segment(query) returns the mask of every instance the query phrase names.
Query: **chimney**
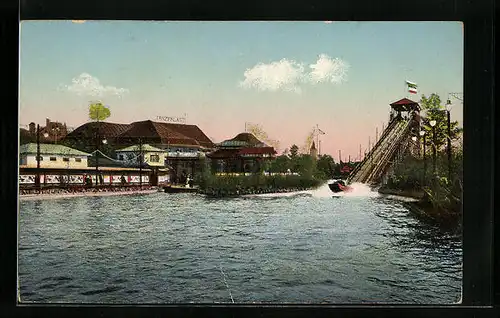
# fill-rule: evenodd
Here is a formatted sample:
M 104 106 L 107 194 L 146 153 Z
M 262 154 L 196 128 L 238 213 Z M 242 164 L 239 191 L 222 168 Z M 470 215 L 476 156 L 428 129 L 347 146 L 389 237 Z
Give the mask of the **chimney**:
M 50 121 L 50 119 L 48 118 L 46 118 L 46 129 L 49 129 Z
M 29 132 L 31 136 L 34 136 L 36 133 L 36 126 L 34 122 L 31 122 L 29 125 Z

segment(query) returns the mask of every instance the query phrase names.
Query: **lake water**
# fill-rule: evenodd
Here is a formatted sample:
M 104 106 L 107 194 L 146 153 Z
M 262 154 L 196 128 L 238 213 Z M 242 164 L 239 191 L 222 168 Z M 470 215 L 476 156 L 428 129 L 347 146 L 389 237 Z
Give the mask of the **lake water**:
M 18 267 L 20 297 L 23 302 L 105 303 L 206 303 L 223 302 L 250 303 L 256 302 L 319 303 L 456 303 L 460 300 L 462 279 L 462 245 L 460 239 L 416 220 L 401 202 L 384 198 L 358 184 L 353 195 L 334 197 L 325 185 L 319 190 L 292 194 L 268 195 L 225 199 L 209 199 L 195 194 L 171 194 L 159 193 L 118 196 L 31 200 L 20 202 Z

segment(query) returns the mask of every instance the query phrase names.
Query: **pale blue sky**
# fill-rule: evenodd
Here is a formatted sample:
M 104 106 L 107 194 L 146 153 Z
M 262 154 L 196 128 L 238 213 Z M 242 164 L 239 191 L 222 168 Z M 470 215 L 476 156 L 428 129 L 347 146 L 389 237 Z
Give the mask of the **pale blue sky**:
M 445 102 L 448 92 L 463 92 L 463 39 L 462 24 L 458 22 L 152 22 L 121 21 L 73 23 L 69 21 L 24 21 L 21 26 L 20 57 L 20 123 L 25 125 L 32 121 L 43 124 L 46 117 L 76 127 L 87 121 L 87 104 L 89 100 L 100 99 L 110 106 L 112 115 L 107 121 L 126 123 L 139 120 L 153 119 L 157 116 L 181 116 L 187 112 L 189 123 L 199 125 L 208 136 L 218 141 L 229 138 L 244 130 L 245 121 L 261 124 L 271 137 L 280 140 L 283 149 L 293 143 L 303 144 L 309 131 L 317 124 L 327 133 L 322 138 L 322 152 L 332 154 L 336 159 L 340 148 L 344 157 L 359 155 L 359 143 L 366 149 L 369 135 L 374 139 L 376 126 L 381 132 L 382 122 L 387 123 L 389 103 L 408 96 L 417 102 L 422 94 L 438 93 Z M 321 53 L 331 60 L 341 61 L 345 71 L 344 81 L 315 83 L 303 80 L 311 69 L 309 65 L 316 63 Z M 247 83 L 262 84 L 285 80 L 289 85 L 262 91 L 253 86 L 241 86 L 247 69 L 251 69 L 260 63 L 266 64 L 259 72 L 247 73 Z M 90 74 L 91 83 L 74 85 L 82 94 L 67 88 L 82 74 Z M 266 68 L 269 63 L 282 61 L 296 61 L 292 68 Z M 405 80 L 416 82 L 419 88 L 418 95 L 406 94 Z M 456 100 L 451 116 L 461 122 L 463 109 Z M 92 96 L 89 86 L 99 89 L 101 96 Z M 119 88 L 124 88 L 120 97 L 112 94 Z

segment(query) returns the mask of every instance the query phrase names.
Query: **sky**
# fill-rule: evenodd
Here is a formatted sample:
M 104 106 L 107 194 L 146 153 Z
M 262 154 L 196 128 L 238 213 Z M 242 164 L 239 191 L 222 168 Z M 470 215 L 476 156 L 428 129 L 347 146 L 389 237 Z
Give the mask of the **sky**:
M 388 123 L 390 103 L 406 97 L 418 102 L 422 94 L 438 93 L 444 104 L 450 92 L 463 92 L 463 28 L 460 22 L 248 22 L 96 21 L 22 21 L 20 29 L 20 52 L 19 119 L 21 127 L 33 122 L 44 125 L 46 118 L 66 123 L 70 127 L 77 127 L 88 121 L 88 102 L 99 100 L 110 107 L 111 115 L 106 122 L 127 123 L 144 120 L 156 120 L 157 116 L 187 117 L 187 123 L 198 125 L 215 143 L 231 138 L 245 130 L 245 122 L 260 125 L 270 138 L 280 142 L 279 152 L 295 143 L 301 148 L 316 124 L 325 134 L 320 136 L 320 154 L 331 154 L 337 161 L 339 149 L 343 159 L 359 157 L 360 144 L 363 152 Z M 463 123 L 463 106 L 459 100 L 453 98 L 452 119 Z M 407 93 L 406 79 L 418 85 L 418 94 Z

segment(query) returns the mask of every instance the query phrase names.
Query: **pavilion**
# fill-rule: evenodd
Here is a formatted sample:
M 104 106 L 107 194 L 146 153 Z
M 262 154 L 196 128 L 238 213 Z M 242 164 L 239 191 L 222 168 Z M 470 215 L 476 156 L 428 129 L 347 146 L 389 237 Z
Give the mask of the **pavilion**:
M 241 133 L 231 139 L 226 140 L 216 145 L 217 149 L 205 156 L 211 160 L 212 171 L 230 173 L 237 173 L 258 172 L 266 160 L 267 161 L 274 159 L 276 154 L 274 147 L 269 146 L 256 138 L 253 134 L 244 132 L 246 133 Z

